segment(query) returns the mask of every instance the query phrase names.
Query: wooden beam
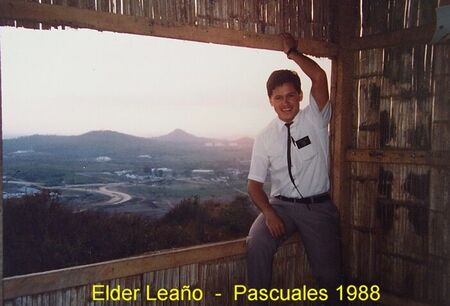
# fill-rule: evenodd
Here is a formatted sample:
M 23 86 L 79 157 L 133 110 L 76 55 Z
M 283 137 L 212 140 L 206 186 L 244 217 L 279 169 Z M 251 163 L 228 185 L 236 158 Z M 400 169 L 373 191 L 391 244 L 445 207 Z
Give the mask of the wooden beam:
M 44 292 L 49 292 L 67 288 L 71 288 L 83 285 L 92 284 L 108 280 L 143 274 L 149 272 L 175 268 L 186 265 L 208 262 L 229 257 L 240 256 L 245 256 L 246 252 L 246 245 L 245 238 L 233 240 L 233 241 L 214 243 L 182 249 L 164 251 L 160 251 L 150 254 L 105 262 L 39 273 L 11 277 L 3 279 L 4 296 L 4 300 L 9 300 L 23 296 L 27 296 Z M 284 244 L 286 245 L 299 242 L 299 236 L 295 235 Z
M 227 45 L 272 50 L 282 50 L 282 40 L 278 35 L 258 34 L 228 29 L 185 25 L 175 26 L 164 26 L 156 24 L 150 19 L 146 17 L 121 15 L 63 6 L 36 3 L 17 0 L 0 0 L 0 19 L 32 21 L 55 25 L 73 26 L 79 28 L 87 28 L 102 31 L 108 31 L 161 37 Z M 338 49 L 336 45 L 322 41 L 299 39 L 299 50 L 306 54 L 321 57 L 332 57 L 337 55 Z
M 352 128 L 353 74 L 354 52 L 350 50 L 347 52 L 340 52 L 337 58 L 333 62 L 332 71 L 333 79 L 336 84 L 335 92 L 332 97 L 334 101 L 333 108 L 333 115 L 331 125 L 331 165 L 333 165 L 331 174 L 332 184 L 332 197 L 334 202 L 339 208 L 341 216 L 342 241 L 344 268 L 345 272 L 349 271 L 350 245 L 351 224 L 350 205 L 350 172 L 349 163 L 346 162 L 345 153 L 351 147 Z M 355 1 L 351 0 L 344 0 L 339 3 L 337 19 L 339 44 L 340 48 L 344 48 L 348 41 L 353 38 L 354 25 L 356 24 L 355 16 L 357 16 Z
M 450 167 L 450 159 L 449 161 L 450 152 L 437 152 L 405 150 L 378 150 L 362 149 L 358 150 L 354 149 L 349 149 L 346 153 L 346 160 L 352 162 L 367 162 L 376 163 L 399 164 L 403 164 L 426 165 L 436 167 Z
M 350 41 L 344 48 L 352 50 L 360 50 L 382 48 L 396 47 L 401 46 L 411 46 L 425 44 L 429 43 L 431 40 L 435 30 L 435 23 L 424 26 L 399 31 L 382 34 L 376 34 L 365 37 L 360 38 L 356 38 Z

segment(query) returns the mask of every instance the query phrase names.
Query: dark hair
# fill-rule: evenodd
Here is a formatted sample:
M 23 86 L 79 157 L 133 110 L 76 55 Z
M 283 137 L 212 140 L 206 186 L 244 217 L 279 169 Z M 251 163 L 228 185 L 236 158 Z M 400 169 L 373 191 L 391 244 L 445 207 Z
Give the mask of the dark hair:
M 271 97 L 272 93 L 275 88 L 284 84 L 285 83 L 291 83 L 297 91 L 299 93 L 301 93 L 301 83 L 300 79 L 298 75 L 295 71 L 289 70 L 275 70 L 277 71 L 272 72 L 267 81 L 266 85 L 268 96 Z

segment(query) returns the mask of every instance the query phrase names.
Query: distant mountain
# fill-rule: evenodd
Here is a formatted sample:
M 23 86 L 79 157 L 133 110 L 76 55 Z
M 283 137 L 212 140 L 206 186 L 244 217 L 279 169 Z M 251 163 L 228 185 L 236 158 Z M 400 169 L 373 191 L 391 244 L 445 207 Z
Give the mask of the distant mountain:
M 13 139 L 7 139 L 3 141 L 4 147 L 4 154 L 13 154 L 22 151 L 29 151 L 38 153 L 55 154 L 69 156 L 92 157 L 103 155 L 122 155 L 131 151 L 142 152 L 146 152 L 145 148 L 149 146 L 154 142 L 150 139 L 125 134 L 112 131 L 93 131 L 81 135 L 73 136 L 39 135 L 26 136 Z
M 103 130 L 101 131 L 92 131 L 78 136 L 74 136 L 74 140 L 78 143 L 82 145 L 104 146 L 108 147 L 112 146 L 133 148 L 152 143 L 153 142 L 150 138 L 139 137 L 131 135 L 108 130 Z
M 153 138 L 154 139 L 159 141 L 170 142 L 188 143 L 195 144 L 204 144 L 204 143 L 212 141 L 212 139 L 208 138 L 198 137 L 185 131 L 181 129 L 176 129 L 169 133 L 169 134 Z
M 16 138 L 3 140 L 8 144 L 11 144 L 25 146 L 29 146 L 32 150 L 31 146 L 39 145 L 43 143 L 62 144 L 66 144 L 70 143 L 74 144 L 87 143 L 95 144 L 107 142 L 118 142 L 125 141 L 125 143 L 134 142 L 138 142 L 148 140 L 148 139 L 108 130 L 102 131 L 92 131 L 81 135 L 71 136 L 47 135 L 39 135 L 37 134 L 29 136 L 24 136 Z
M 81 135 L 74 137 L 78 137 L 81 139 L 87 139 L 96 140 L 107 139 L 111 140 L 120 141 L 124 140 L 129 141 L 133 140 L 136 141 L 143 141 L 147 140 L 147 138 L 139 137 L 127 134 L 109 130 L 99 130 L 97 131 L 91 131 Z
M 108 130 L 96 131 L 91 131 L 81 135 L 73 136 L 39 135 L 35 135 L 3 140 L 4 154 L 8 156 L 15 156 L 29 154 L 46 154 L 63 156 L 67 157 L 90 158 L 101 156 L 105 156 L 113 158 L 122 157 L 126 158 L 135 157 L 140 155 L 163 154 L 163 152 L 177 152 L 181 154 L 190 150 L 202 147 L 250 147 L 254 141 L 250 138 L 242 138 L 235 141 L 231 141 L 200 137 L 194 135 L 180 129 L 176 129 L 168 134 L 162 136 L 151 138 L 144 138 Z

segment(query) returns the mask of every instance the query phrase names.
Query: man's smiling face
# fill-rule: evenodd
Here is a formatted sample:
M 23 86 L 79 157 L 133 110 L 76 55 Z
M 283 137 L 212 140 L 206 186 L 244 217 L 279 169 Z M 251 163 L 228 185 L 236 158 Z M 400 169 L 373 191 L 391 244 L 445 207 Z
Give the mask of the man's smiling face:
M 278 116 L 281 121 L 287 122 L 291 122 L 298 113 L 299 109 L 300 101 L 302 100 L 303 96 L 302 92 L 299 93 L 291 83 L 283 83 L 282 85 L 274 88 L 270 97 L 270 102 Z

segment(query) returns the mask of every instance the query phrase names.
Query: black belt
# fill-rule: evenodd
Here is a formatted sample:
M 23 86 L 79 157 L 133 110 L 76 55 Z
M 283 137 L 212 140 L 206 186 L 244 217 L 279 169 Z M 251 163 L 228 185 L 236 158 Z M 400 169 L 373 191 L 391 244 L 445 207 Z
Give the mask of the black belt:
M 274 197 L 280 200 L 294 203 L 311 204 L 324 202 L 330 200 L 330 197 L 328 193 L 324 193 L 319 195 L 301 198 L 293 198 L 287 197 L 280 195 Z

